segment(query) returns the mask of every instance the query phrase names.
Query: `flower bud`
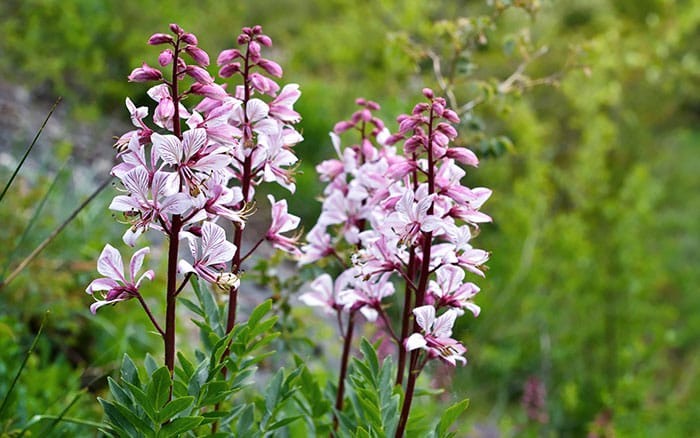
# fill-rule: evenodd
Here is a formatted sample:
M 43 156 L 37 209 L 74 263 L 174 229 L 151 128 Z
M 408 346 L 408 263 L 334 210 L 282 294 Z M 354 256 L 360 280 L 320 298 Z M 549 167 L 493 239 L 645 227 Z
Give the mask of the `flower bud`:
M 172 44 L 173 42 L 173 37 L 169 35 L 161 33 L 156 33 L 151 36 L 148 41 L 149 46 L 150 45 L 158 45 L 168 43 Z
M 184 33 L 186 34 L 182 35 L 181 40 L 187 44 L 194 45 L 196 46 L 198 43 L 198 41 L 195 35 L 191 33 Z
M 332 131 L 336 133 L 336 134 L 340 134 L 354 127 L 355 125 L 354 123 L 347 121 L 343 121 L 336 123 Z
M 355 100 L 355 104 L 359 106 L 365 106 L 366 104 L 366 100 L 363 98 L 358 98 Z
M 217 65 L 221 66 L 230 62 L 240 57 L 241 57 L 241 52 L 237 49 L 228 49 L 222 51 L 219 55 L 217 59 Z
M 205 70 L 201 67 L 190 65 L 185 69 L 185 73 L 195 79 L 196 81 L 205 85 L 210 84 L 214 81 L 213 77 Z
M 236 62 L 233 63 L 229 64 L 228 64 L 222 67 L 219 71 L 219 76 L 223 78 L 228 78 L 241 71 L 240 67 L 240 63 Z
M 167 49 L 163 51 L 159 55 L 158 59 L 159 65 L 164 66 L 169 65 L 173 60 L 174 55 L 172 51 L 173 50 Z
M 433 90 L 432 90 L 429 88 L 424 88 L 422 91 L 422 93 L 425 97 L 429 99 L 433 99 L 434 95 Z
M 182 35 L 184 32 L 184 30 L 178 25 L 173 23 L 169 25 L 170 30 L 174 33 L 178 35 Z
M 128 77 L 129 82 L 145 82 L 150 81 L 159 80 L 163 78 L 162 74 L 159 70 L 149 66 L 145 63 L 143 63 L 142 67 L 134 69 Z
M 253 88 L 257 91 L 267 95 L 274 96 L 279 89 L 279 85 L 274 81 L 258 73 L 252 73 L 250 76 L 250 82 Z
M 252 33 L 255 35 L 260 35 L 262 32 L 262 26 L 258 25 L 255 25 L 252 29 Z
M 244 34 L 240 34 L 237 38 L 237 44 L 240 45 L 245 45 L 250 39 L 250 37 L 248 35 Z
M 254 58 L 258 58 L 260 55 L 261 48 L 259 44 L 255 41 L 251 41 L 248 47 L 249 55 Z
M 258 42 L 264 46 L 268 47 L 272 46 L 272 42 L 271 38 L 266 35 L 261 35 L 256 38 Z
M 380 109 L 380 105 L 377 103 L 373 101 L 367 101 L 366 105 L 368 109 L 373 110 L 371 111 L 376 111 Z
M 192 45 L 188 45 L 185 49 L 186 53 L 190 55 L 196 63 L 204 67 L 208 66 L 210 62 L 208 54 L 203 50 L 197 47 Z
M 452 123 L 456 124 L 460 122 L 460 120 L 457 114 L 457 113 L 450 109 L 447 109 L 443 112 L 442 117 Z
M 281 78 L 283 74 L 282 68 L 276 62 L 266 59 L 262 58 L 258 61 L 258 65 L 262 68 L 269 74 L 276 77 Z

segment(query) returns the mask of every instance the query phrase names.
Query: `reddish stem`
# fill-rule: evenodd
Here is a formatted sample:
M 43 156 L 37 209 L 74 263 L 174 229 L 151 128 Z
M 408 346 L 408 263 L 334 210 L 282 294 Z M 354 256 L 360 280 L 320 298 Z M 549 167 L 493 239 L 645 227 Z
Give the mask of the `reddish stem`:
M 341 368 L 338 383 L 338 387 L 335 407 L 337 411 L 342 411 L 343 407 L 344 393 L 345 380 L 347 372 L 347 369 L 354 328 L 354 319 L 355 311 L 351 311 L 349 314 L 347 330 L 344 339 L 344 343 L 343 352 L 341 360 Z M 333 425 L 334 430 L 337 430 L 338 426 L 338 418 L 334 414 Z

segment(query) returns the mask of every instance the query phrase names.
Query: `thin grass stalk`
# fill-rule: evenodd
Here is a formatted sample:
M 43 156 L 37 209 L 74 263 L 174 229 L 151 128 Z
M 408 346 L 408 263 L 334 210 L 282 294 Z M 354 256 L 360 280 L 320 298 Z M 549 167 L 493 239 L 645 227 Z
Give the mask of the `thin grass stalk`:
M 23 157 L 18 165 L 15 169 L 9 180 L 0 195 L 0 202 L 1 202 L 8 190 L 14 180 L 18 174 L 26 159 L 38 140 L 38 139 L 53 113 L 60 102 L 62 98 L 58 97 L 48 114 L 46 118 L 37 132 L 33 140 L 26 150 Z
M 39 203 L 22 233 L 17 243 L 13 249 L 9 254 L 5 263 L 2 274 L 0 278 L 4 278 L 5 275 L 17 253 L 24 243 L 29 233 L 29 232 L 40 215 L 45 205 L 54 189 L 57 185 L 59 179 L 68 162 L 67 160 L 61 167 L 54 178 L 51 184 Z
M 25 269 L 28 264 L 50 243 L 51 243 L 60 232 L 77 217 L 78 214 L 112 181 L 112 177 L 110 176 L 84 201 L 72 212 L 70 216 L 45 239 L 26 257 L 20 263 L 8 276 L 0 281 L 0 290 L 6 286 Z
M 44 315 L 40 326 L 29 349 L 26 353 L 20 366 L 6 394 L 0 407 L 0 419 L 3 413 L 9 402 L 10 397 L 23 371 L 30 356 L 33 352 L 43 331 L 46 321 L 48 317 L 48 310 Z

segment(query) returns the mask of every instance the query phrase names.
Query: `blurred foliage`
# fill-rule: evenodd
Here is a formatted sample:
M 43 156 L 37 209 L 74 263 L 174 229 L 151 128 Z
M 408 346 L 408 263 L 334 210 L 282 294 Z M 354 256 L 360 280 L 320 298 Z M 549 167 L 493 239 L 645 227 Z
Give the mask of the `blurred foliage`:
M 113 0 L 5 0 L 0 5 L 0 69 L 4 76 L 30 87 L 37 98 L 61 94 L 77 118 L 117 117 L 126 121 L 123 97 L 143 95 L 141 85 L 126 83 L 126 75 L 143 61 L 152 62 L 158 50 L 143 45 L 148 36 L 174 20 L 196 33 L 212 56 L 229 46 L 241 25 L 260 23 L 272 37 L 287 81 L 300 83 L 303 94 L 298 104 L 305 140 L 297 149 L 304 162 L 297 186 L 303 200 L 290 201 L 292 211 L 311 219 L 320 207 L 310 200 L 319 193 L 313 166 L 333 153 L 326 133 L 352 110 L 355 96 L 379 100 L 385 118 L 406 111 L 424 86 L 443 89 L 463 112 L 462 139 L 485 158 L 478 170 L 469 172 L 468 185 L 492 187 L 494 194 L 484 210 L 496 219 L 474 243 L 493 252 L 489 273 L 477 301 L 485 310 L 476 321 L 462 321 L 461 336 L 468 348 L 469 365 L 453 373 L 454 389 L 472 400 L 460 422 L 477 437 L 494 431 L 525 436 L 606 436 L 689 436 L 699 429 L 700 301 L 695 285 L 700 284 L 699 159 L 700 69 L 700 3 L 679 0 L 437 1 L 258 1 L 253 4 L 217 2 L 120 2 Z M 66 392 L 65 376 L 79 376 L 83 368 L 98 368 L 98 376 L 111 372 L 125 350 L 135 356 L 154 347 L 155 337 L 143 332 L 140 313 L 109 310 L 95 318 L 88 315 L 84 286 L 93 277 L 94 260 L 107 238 L 117 243 L 121 229 L 104 218 L 110 193 L 105 193 L 72 224 L 14 284 L 0 293 L 0 394 L 45 308 L 53 311 L 46 335 L 19 385 L 24 398 L 15 402 L 17 422 L 46 411 L 47 403 Z M 14 248 L 50 180 L 20 181 L 0 210 L 2 248 Z M 66 216 L 79 195 L 68 175 L 50 199 L 22 246 L 26 252 Z M 543 417 L 531 418 L 522 403 L 526 383 L 535 376 L 544 388 Z M 292 315 L 286 320 L 301 334 L 315 320 L 290 300 Z M 281 338 L 292 345 L 304 345 L 301 335 L 282 333 Z M 71 363 L 70 346 L 80 346 L 80 360 Z M 89 411 L 95 407 L 81 404 L 73 409 Z M 434 58 L 443 63 L 437 77 Z M 334 336 L 319 327 L 323 338 Z

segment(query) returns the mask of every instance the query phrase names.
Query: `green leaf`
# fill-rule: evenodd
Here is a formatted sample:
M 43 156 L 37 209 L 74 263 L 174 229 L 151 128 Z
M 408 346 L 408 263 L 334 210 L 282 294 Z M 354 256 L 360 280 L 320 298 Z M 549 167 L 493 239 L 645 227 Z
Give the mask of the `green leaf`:
M 137 387 L 141 387 L 141 382 L 138 370 L 136 366 L 128 354 L 124 354 L 123 358 L 120 372 L 122 380 L 128 382 Z
M 297 416 L 287 417 L 274 423 L 268 427 L 267 426 L 266 431 L 270 431 L 278 429 L 291 423 L 299 419 L 304 417 L 303 415 L 299 415 Z
M 244 408 L 238 421 L 236 430 L 239 436 L 246 436 L 249 431 L 253 425 L 254 421 L 254 407 L 251 403 Z
M 152 401 L 157 410 L 161 408 L 168 402 L 170 396 L 170 390 L 171 380 L 170 373 L 167 367 L 163 366 L 152 373 L 152 381 L 148 383 L 146 392 L 148 396 Z
M 203 419 L 203 417 L 197 416 L 190 416 L 188 417 L 183 417 L 177 418 L 173 420 L 162 428 L 161 431 L 162 436 L 169 437 L 176 436 L 179 434 L 190 431 L 199 426 Z
M 182 412 L 188 409 L 193 403 L 195 399 L 193 396 L 184 396 L 172 400 L 166 404 L 160 412 L 158 412 L 158 423 L 163 423 L 169 420 L 173 417 Z
M 265 405 L 268 412 L 273 412 L 278 403 L 280 391 L 282 385 L 284 369 L 280 368 L 270 381 L 266 390 L 265 397 Z
M 363 354 L 364 358 L 367 362 L 372 372 L 373 380 L 377 382 L 377 377 L 379 373 L 379 364 L 376 352 L 374 348 L 370 342 L 366 338 L 362 338 L 360 348 Z
M 436 432 L 438 437 L 445 437 L 447 432 L 449 428 L 456 420 L 467 408 L 469 404 L 470 400 L 469 399 L 465 399 L 448 408 L 443 414 L 441 418 L 439 423 L 436 428 Z
M 119 385 L 115 380 L 108 376 L 107 380 L 110 392 L 115 400 L 119 403 L 129 406 L 133 404 L 131 393 L 126 389 Z
M 123 382 L 127 387 L 131 393 L 134 400 L 136 406 L 140 406 L 151 420 L 155 423 L 159 422 L 158 421 L 156 413 L 156 407 L 153 403 L 154 400 L 150 397 L 140 388 L 127 382 Z
M 124 415 L 123 410 L 117 408 L 118 405 L 109 401 L 99 398 L 98 399 L 99 403 L 102 405 L 107 421 L 117 428 L 125 432 L 127 436 L 134 437 L 139 436 L 143 436 L 147 429 L 153 432 L 144 422 L 139 422 L 137 418 L 130 413 L 132 415 Z
M 197 315 L 203 318 L 205 317 L 205 314 L 202 308 L 190 300 L 186 298 L 182 297 L 183 298 L 178 298 L 178 301 L 191 311 Z
M 258 323 L 272 308 L 272 300 L 268 299 L 259 305 L 252 311 L 250 315 L 247 323 L 249 327 L 254 328 Z
M 151 377 L 154 371 L 158 369 L 159 367 L 158 363 L 157 362 L 150 353 L 147 353 L 145 358 L 144 363 L 148 376 Z
M 201 389 L 197 406 L 201 407 L 214 405 L 229 396 L 234 390 L 230 389 L 226 381 L 220 380 L 215 380 L 204 384 Z

